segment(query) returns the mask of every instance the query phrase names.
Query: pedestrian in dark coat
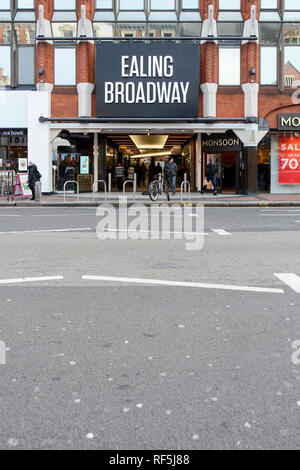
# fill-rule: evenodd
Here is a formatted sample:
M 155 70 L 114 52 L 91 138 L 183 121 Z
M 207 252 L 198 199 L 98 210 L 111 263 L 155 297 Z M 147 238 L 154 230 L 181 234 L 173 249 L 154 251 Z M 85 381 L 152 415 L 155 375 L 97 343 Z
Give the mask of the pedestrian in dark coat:
M 28 185 L 32 193 L 32 197 L 31 200 L 35 200 L 35 186 L 36 182 L 40 180 L 41 176 L 38 170 L 36 165 L 32 162 L 30 160 L 28 168 Z

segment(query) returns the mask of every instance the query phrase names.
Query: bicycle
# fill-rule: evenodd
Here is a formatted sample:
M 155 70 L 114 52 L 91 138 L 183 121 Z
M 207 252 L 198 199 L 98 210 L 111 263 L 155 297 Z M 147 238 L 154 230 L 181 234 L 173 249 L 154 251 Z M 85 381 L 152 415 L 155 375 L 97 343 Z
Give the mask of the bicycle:
M 154 181 L 149 184 L 148 188 L 148 192 L 149 196 L 152 201 L 157 201 L 158 197 L 162 195 L 163 191 L 165 193 L 168 201 L 170 201 L 170 199 L 167 182 L 161 174 L 158 174 L 160 175 L 154 177 Z

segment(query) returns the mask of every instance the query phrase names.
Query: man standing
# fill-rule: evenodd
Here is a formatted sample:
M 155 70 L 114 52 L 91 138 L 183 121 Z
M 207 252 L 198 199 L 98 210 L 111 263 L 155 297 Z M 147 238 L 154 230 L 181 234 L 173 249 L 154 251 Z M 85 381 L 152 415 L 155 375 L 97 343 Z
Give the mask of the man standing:
M 217 189 L 215 179 L 215 177 L 217 169 L 216 170 L 216 165 L 212 163 L 212 159 L 210 157 L 209 162 L 208 166 L 207 164 L 206 173 L 206 179 L 209 183 L 211 181 L 213 187 L 214 193 L 212 194 L 217 195 Z
M 176 179 L 178 170 L 178 166 L 177 165 L 174 161 L 173 156 L 169 157 L 169 162 L 166 164 L 165 169 L 165 174 L 167 177 L 169 181 L 170 187 L 171 185 L 172 194 L 175 195 L 176 193 Z
M 41 175 L 38 170 L 36 165 L 32 162 L 30 160 L 28 168 L 28 185 L 32 193 L 32 197 L 31 200 L 35 200 L 35 186 L 36 182 L 40 181 Z
M 123 181 L 125 177 L 125 170 L 121 163 L 118 163 L 114 173 L 115 173 L 114 175 L 117 181 L 117 186 L 119 191 L 122 191 L 123 189 Z

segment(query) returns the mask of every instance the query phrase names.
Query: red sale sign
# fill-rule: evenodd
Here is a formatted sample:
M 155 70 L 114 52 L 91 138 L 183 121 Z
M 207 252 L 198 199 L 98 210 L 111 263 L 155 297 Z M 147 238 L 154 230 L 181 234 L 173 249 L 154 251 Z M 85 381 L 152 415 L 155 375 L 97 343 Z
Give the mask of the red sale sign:
M 293 135 L 287 136 L 279 136 L 279 184 L 300 184 L 300 138 Z

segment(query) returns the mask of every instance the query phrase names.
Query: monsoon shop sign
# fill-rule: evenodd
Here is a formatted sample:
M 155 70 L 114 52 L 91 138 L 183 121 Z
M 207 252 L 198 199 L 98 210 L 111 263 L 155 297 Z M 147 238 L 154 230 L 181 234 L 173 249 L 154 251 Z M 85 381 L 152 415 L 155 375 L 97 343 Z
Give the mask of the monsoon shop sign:
M 97 46 L 96 61 L 96 108 L 98 117 L 109 118 L 148 118 L 168 118 L 172 117 L 183 118 L 192 118 L 198 116 L 199 65 L 199 46 L 191 43 L 181 44 L 172 44 L 154 43 L 150 44 L 136 43 L 117 44 L 100 42 Z
M 300 127 L 300 115 L 294 114 L 278 114 L 278 130 L 287 131 L 298 131 L 299 133 Z

